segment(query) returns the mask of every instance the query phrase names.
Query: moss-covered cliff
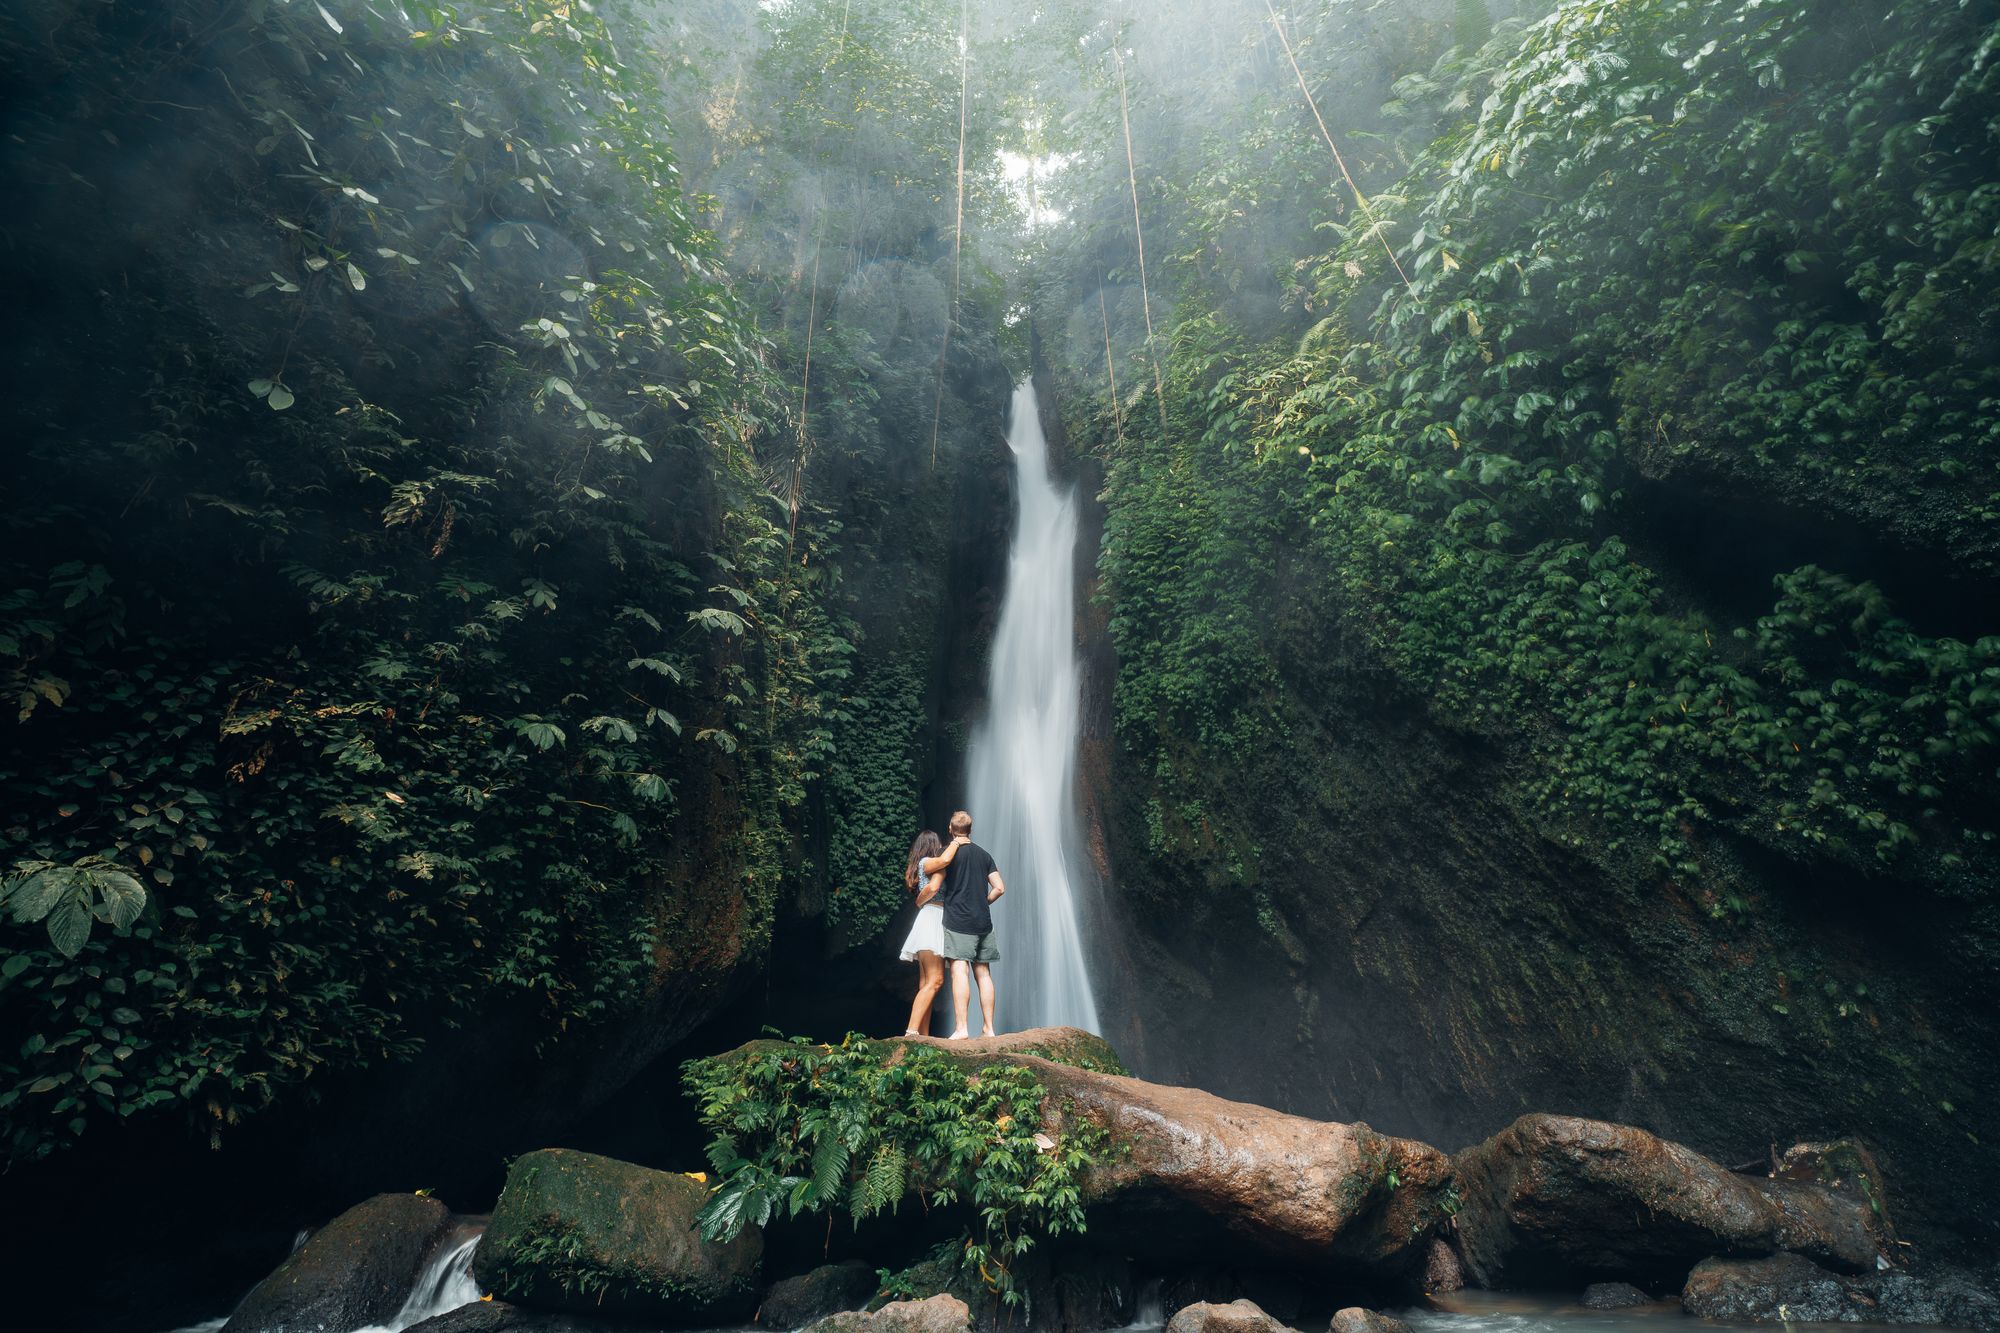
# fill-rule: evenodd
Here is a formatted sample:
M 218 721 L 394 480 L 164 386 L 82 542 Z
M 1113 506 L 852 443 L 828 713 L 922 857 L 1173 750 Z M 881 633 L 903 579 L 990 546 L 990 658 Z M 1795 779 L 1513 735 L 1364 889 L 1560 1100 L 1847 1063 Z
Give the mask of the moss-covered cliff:
M 1830 6 L 1577 2 L 1403 81 L 1396 122 L 1414 165 L 1330 233 L 1335 248 L 1266 256 L 1293 304 L 1284 318 L 1230 314 L 1236 226 L 1152 203 L 1181 309 L 1213 307 L 1159 339 L 1161 403 L 1143 350 L 1117 371 L 1124 402 L 1109 408 L 1099 331 L 1066 342 L 1071 437 L 1105 464 L 1101 594 L 1118 675 L 1101 707 L 1116 736 L 1087 757 L 1116 884 L 1116 939 L 1142 1068 L 1449 1140 L 1471 1138 L 1527 1106 L 1636 1120 L 1734 1161 L 1760 1158 L 1780 1125 L 1879 1141 L 1920 1213 L 1959 1227 L 1990 1227 L 1996 1124 L 1983 1079 L 1995 1046 L 1995 734 L 2000 731 L 2000 639 L 1995 632 L 1995 235 L 1993 13 L 1915 5 L 1844 28 Z M 1215 144 L 1182 171 L 1209 167 L 1207 217 L 1279 189 Z

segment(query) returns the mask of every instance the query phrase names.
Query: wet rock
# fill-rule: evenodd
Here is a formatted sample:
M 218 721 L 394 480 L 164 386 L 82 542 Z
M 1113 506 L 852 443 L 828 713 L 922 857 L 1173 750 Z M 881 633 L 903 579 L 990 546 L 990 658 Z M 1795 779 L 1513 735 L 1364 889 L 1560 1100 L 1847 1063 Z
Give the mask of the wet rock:
M 1034 1326 L 1045 1333 L 1091 1333 L 1132 1323 L 1136 1287 L 1130 1262 L 1121 1257 L 1067 1247 L 1038 1247 L 1012 1267 L 1013 1282 L 1034 1317 Z M 1020 1333 L 1022 1308 L 1008 1305 L 974 1274 L 967 1274 L 955 1259 L 930 1259 L 903 1270 L 893 1278 L 897 1288 L 919 1298 L 942 1294 L 952 1295 L 967 1305 L 974 1333 Z
M 1424 1292 L 1434 1295 L 1443 1295 L 1462 1289 L 1465 1285 L 1462 1263 L 1456 1250 L 1443 1239 L 1431 1241 L 1427 1251 L 1422 1284 Z
M 1316 1121 L 1190 1089 L 1154 1084 L 1107 1071 L 1122 1067 L 1114 1050 L 1100 1038 L 1074 1028 L 1047 1028 L 978 1040 L 898 1039 L 882 1043 L 888 1064 L 921 1045 L 974 1067 L 1005 1063 L 1030 1068 L 1051 1094 L 1045 1105 L 1045 1129 L 1058 1139 L 1082 1118 L 1106 1129 L 1117 1150 L 1103 1155 L 1084 1181 L 1092 1240 L 1108 1251 L 1141 1247 L 1156 1259 L 1311 1265 L 1417 1281 L 1435 1228 L 1447 1217 L 1441 1206 L 1450 1171 L 1450 1158 L 1429 1145 L 1383 1135 L 1364 1125 Z M 755 1041 L 722 1058 L 755 1058 L 776 1044 Z
M 1859 1281 L 1876 1303 L 1866 1321 L 2000 1330 L 2000 1299 L 1992 1285 L 1996 1275 L 1989 1271 L 1982 1281 L 1964 1273 L 1915 1274 L 1892 1271 Z
M 1225 1304 L 1201 1302 L 1183 1307 L 1172 1316 L 1166 1326 L 1166 1333 L 1290 1333 L 1286 1325 L 1266 1312 L 1252 1300 L 1238 1299 Z
M 1464 1205 L 1456 1221 L 1468 1269 L 1484 1284 L 1582 1275 L 1672 1281 L 1708 1255 L 1759 1256 L 1789 1249 L 1843 1270 L 1858 1271 L 1873 1265 L 1881 1246 L 1868 1207 L 1819 1185 L 1737 1176 L 1694 1151 L 1634 1128 L 1564 1116 L 1528 1115 L 1487 1141 L 1460 1154 L 1454 1163 Z
M 398 1312 L 412 1289 L 428 1255 L 449 1224 L 450 1213 L 442 1201 L 413 1194 L 380 1194 L 350 1209 L 320 1229 L 246 1296 L 225 1326 L 224 1333 L 273 1333 L 285 1329 L 312 1329 L 319 1333 L 341 1333 L 383 1323 Z
M 1379 1134 L 1365 1125 L 1315 1121 L 1189 1089 L 1164 1086 L 1027 1059 L 1050 1090 L 1051 1128 L 1060 1135 L 1073 1117 L 1089 1118 L 1107 1130 L 1119 1151 L 1105 1155 L 1086 1180 L 1093 1235 L 1122 1236 L 1157 1247 L 1162 1236 L 1223 1237 L 1270 1258 L 1341 1266 L 1373 1273 L 1417 1275 L 1442 1214 L 1437 1203 L 1449 1178 L 1450 1159 L 1429 1145 Z
M 1057 1026 L 964 1040 L 950 1040 L 936 1037 L 892 1038 L 886 1045 L 925 1045 L 958 1059 L 990 1064 L 995 1057 L 1028 1056 L 1094 1072 L 1123 1074 L 1128 1071 L 1114 1048 L 1100 1036 L 1078 1028 Z
M 875 1268 L 864 1261 L 853 1260 L 842 1263 L 820 1266 L 809 1273 L 775 1282 L 766 1294 L 757 1312 L 757 1323 L 772 1329 L 799 1329 L 829 1314 L 860 1309 L 868 1303 L 880 1286 Z
M 529 1307 L 656 1322 L 662 1326 L 713 1325 L 747 1316 L 753 1307 L 753 1282 L 762 1253 L 762 1234 L 751 1228 L 726 1245 L 702 1240 L 694 1221 L 707 1196 L 706 1186 L 684 1175 L 653 1170 L 583 1152 L 546 1148 L 515 1160 L 474 1261 L 474 1277 L 497 1297 Z
M 1871 1151 L 1856 1139 L 1846 1138 L 1831 1141 L 1798 1143 L 1786 1151 L 1775 1166 L 1774 1178 L 1792 1183 L 1817 1186 L 1841 1194 L 1866 1206 L 1883 1232 L 1893 1238 L 1894 1230 L 1888 1211 L 1884 1177 Z
M 1058 1257 L 1051 1250 L 1047 1270 L 1034 1265 L 1027 1266 L 1031 1281 L 1029 1293 L 1037 1325 L 1054 1333 L 1075 1333 L 1120 1327 L 1133 1322 L 1135 1287 L 1130 1261 L 1111 1255 L 1069 1252 Z M 993 1326 L 1009 1330 L 1017 1329 L 1019 1322 L 1013 1312 L 995 1303 Z M 974 1311 L 975 1324 L 983 1330 L 989 1325 L 979 1309 Z
M 873 1312 L 849 1312 L 830 1315 L 808 1326 L 804 1333 L 965 1333 L 971 1322 L 970 1310 L 965 1302 L 952 1295 L 940 1293 L 924 1299 L 892 1302 Z
M 1651 1303 L 1652 1299 L 1648 1294 L 1636 1287 L 1624 1282 L 1601 1282 L 1587 1285 L 1578 1302 L 1586 1309 L 1603 1311 L 1634 1307 Z
M 1348 1307 L 1338 1311 L 1332 1316 L 1329 1333 L 1411 1333 L 1410 1325 L 1401 1320 L 1359 1307 Z
M 1684 1311 L 1698 1317 L 1738 1321 L 1784 1320 L 1802 1322 L 1834 1322 L 1857 1317 L 1848 1312 L 1849 1304 L 1838 1276 L 1797 1255 L 1783 1254 L 1758 1260 L 1705 1259 L 1690 1274 L 1681 1295 Z
M 1682 1306 L 1689 1315 L 1740 1322 L 1857 1322 L 1883 1324 L 1920 1324 L 1987 1329 L 2000 1328 L 2000 1298 L 1962 1274 L 1923 1275 L 1894 1271 L 1860 1275 L 1835 1274 L 1797 1255 L 1783 1254 L 1756 1260 L 1709 1259 L 1694 1267 L 1682 1292 Z
M 644 1333 L 643 1326 L 613 1325 L 605 1321 L 588 1319 L 571 1313 L 536 1310 L 497 1300 L 481 1300 L 432 1317 L 411 1326 L 404 1333 Z

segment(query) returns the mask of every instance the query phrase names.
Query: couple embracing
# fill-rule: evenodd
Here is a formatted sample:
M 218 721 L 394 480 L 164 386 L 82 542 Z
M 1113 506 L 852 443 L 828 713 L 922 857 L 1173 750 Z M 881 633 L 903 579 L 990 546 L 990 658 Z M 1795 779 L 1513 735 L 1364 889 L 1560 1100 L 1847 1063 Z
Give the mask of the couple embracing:
M 1005 883 L 990 853 L 971 841 L 972 817 L 962 810 L 953 814 L 947 826 L 952 838 L 947 845 L 931 830 L 922 831 L 913 845 L 905 873 L 906 887 L 914 894 L 919 910 L 899 957 L 918 962 L 920 981 L 904 1036 L 929 1035 L 935 999 L 942 986 L 944 963 L 950 961 L 955 1025 L 951 1038 L 967 1038 L 970 986 L 977 984 L 983 1021 L 982 1037 L 995 1035 L 995 990 L 990 965 L 1000 957 L 994 939 L 991 905 L 1005 893 Z

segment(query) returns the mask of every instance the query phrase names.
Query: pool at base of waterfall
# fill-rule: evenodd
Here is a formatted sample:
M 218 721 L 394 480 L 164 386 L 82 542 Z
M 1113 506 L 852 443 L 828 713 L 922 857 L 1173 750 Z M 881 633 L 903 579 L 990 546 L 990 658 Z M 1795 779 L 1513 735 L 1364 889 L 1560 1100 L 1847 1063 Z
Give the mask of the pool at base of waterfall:
M 1468 1290 L 1432 1300 L 1428 1306 L 1384 1311 L 1409 1325 L 1413 1333 L 1662 1333 L 1676 1325 L 1738 1333 L 1772 1333 L 1774 1326 L 1786 1330 L 1838 1329 L 1845 1333 L 1926 1333 L 1947 1333 L 1932 1326 L 1875 1324 L 1739 1323 L 1696 1319 L 1685 1314 L 1676 1300 L 1669 1298 L 1615 1310 L 1592 1310 L 1581 1306 L 1573 1295 Z M 399 1333 L 426 1319 L 481 1299 L 464 1266 L 470 1255 L 470 1245 L 434 1263 L 396 1318 L 383 1325 L 353 1333 Z M 1142 1297 L 1136 1321 L 1111 1333 L 1163 1333 L 1169 1313 L 1158 1301 Z M 218 1318 L 176 1329 L 170 1333 L 219 1333 L 227 1318 Z M 1299 1333 L 1317 1333 L 1325 1316 L 1297 1317 Z M 733 1326 L 686 1333 L 774 1333 L 761 1328 Z M 643 1327 L 604 1323 L 605 1333 L 651 1333 Z M 589 1321 L 578 1320 L 577 1327 L 591 1326 Z

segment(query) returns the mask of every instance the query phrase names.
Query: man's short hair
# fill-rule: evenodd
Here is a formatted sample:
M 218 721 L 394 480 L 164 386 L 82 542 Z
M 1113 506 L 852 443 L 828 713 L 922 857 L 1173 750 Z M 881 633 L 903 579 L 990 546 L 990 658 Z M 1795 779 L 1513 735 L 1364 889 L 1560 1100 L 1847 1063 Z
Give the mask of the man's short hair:
M 948 826 L 953 836 L 969 836 L 972 829 L 972 819 L 968 812 L 961 810 L 954 813 L 950 818 Z

